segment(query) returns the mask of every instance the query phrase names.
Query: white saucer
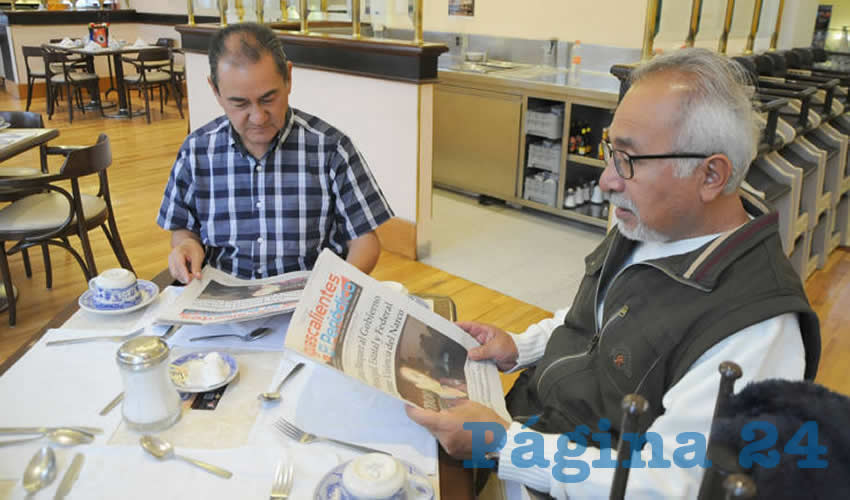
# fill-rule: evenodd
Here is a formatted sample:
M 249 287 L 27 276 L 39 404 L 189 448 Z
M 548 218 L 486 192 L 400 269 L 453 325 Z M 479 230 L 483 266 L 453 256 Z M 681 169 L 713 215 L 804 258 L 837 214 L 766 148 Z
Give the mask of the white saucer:
M 148 305 L 158 296 L 159 288 L 155 283 L 145 280 L 138 279 L 137 281 L 142 299 L 139 303 L 132 306 L 120 309 L 107 309 L 103 308 L 96 303 L 94 299 L 94 294 L 90 289 L 83 293 L 78 300 L 79 306 L 86 311 L 99 314 L 112 315 L 125 314 L 142 308 Z
M 221 387 L 231 382 L 236 376 L 238 372 L 238 365 L 235 359 L 226 353 L 218 352 L 222 359 L 226 362 L 230 369 L 229 373 L 223 380 L 218 383 L 204 386 L 189 386 L 184 384 L 179 368 L 184 364 L 190 361 L 203 358 L 211 352 L 195 352 L 179 357 L 169 364 L 169 374 L 171 379 L 178 391 L 190 393 L 197 393 L 210 391 Z
M 315 491 L 314 500 L 358 500 L 344 490 L 342 484 L 342 478 L 343 472 L 348 463 L 346 462 L 335 467 L 324 476 L 321 480 Z M 404 461 L 399 459 L 400 462 L 408 468 L 408 481 L 412 494 L 407 496 L 407 500 L 433 500 L 435 496 L 430 479 L 419 471 L 416 467 Z

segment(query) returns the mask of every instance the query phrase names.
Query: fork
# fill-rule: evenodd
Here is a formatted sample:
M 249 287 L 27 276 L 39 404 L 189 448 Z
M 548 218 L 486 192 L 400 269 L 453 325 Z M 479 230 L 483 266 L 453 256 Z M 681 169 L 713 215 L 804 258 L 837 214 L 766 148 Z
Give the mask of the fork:
M 317 441 L 325 441 L 352 448 L 365 453 L 373 453 L 390 454 L 384 451 L 356 444 L 325 437 L 315 435 L 304 431 L 288 421 L 284 418 L 280 418 L 273 424 L 275 428 L 288 437 L 301 443 L 306 444 Z
M 139 335 L 145 331 L 146 327 L 142 327 L 126 335 L 103 336 L 98 336 L 49 341 L 44 345 L 48 346 L 57 345 L 62 345 L 82 343 L 97 341 L 105 341 L 122 342 L 133 338 Z
M 270 496 L 270 500 L 288 500 L 293 484 L 293 468 L 291 464 L 284 469 L 282 462 L 278 462 Z

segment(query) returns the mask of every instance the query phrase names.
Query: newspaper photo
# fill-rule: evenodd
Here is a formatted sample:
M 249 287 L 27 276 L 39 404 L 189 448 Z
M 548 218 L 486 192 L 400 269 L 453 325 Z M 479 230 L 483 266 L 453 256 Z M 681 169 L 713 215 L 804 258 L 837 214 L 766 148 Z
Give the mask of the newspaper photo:
M 213 324 L 243 321 L 287 313 L 294 310 L 310 275 L 310 271 L 299 271 L 268 278 L 252 280 L 240 279 L 207 265 L 202 271 L 202 278 L 187 285 L 178 299 L 157 318 L 157 323 L 178 324 Z
M 467 360 L 467 350 L 479 345 L 473 338 L 450 321 L 433 312 L 423 303 L 385 286 L 326 250 L 320 255 L 290 323 L 285 346 L 332 367 L 364 383 L 416 406 L 437 411 L 451 407 L 466 399 L 482 403 L 508 418 L 497 368 L 493 363 Z

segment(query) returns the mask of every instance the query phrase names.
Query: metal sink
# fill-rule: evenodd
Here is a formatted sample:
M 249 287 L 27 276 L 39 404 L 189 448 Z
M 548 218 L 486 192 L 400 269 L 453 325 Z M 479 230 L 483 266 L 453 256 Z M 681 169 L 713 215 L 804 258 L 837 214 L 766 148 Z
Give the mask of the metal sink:
M 504 61 L 497 61 L 472 62 L 466 61 L 449 65 L 439 69 L 472 73 L 485 74 L 496 72 L 501 72 L 514 69 L 519 66 L 515 63 Z

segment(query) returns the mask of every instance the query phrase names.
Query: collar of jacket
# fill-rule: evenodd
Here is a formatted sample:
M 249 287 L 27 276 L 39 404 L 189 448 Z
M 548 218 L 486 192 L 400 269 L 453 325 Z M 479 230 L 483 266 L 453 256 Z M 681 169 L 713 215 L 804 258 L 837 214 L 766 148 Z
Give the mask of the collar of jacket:
M 718 237 L 694 251 L 679 255 L 646 261 L 646 264 L 652 265 L 673 276 L 680 282 L 701 290 L 709 292 L 716 286 L 717 281 L 724 270 L 741 256 L 778 231 L 778 213 L 770 210 L 762 200 L 739 188 L 739 195 L 746 211 L 755 218 L 733 230 L 722 233 Z M 622 262 L 634 248 L 637 242 L 625 238 L 615 226 L 608 234 L 602 244 L 585 258 L 586 272 L 590 274 L 598 273 L 610 252 L 614 262 Z

